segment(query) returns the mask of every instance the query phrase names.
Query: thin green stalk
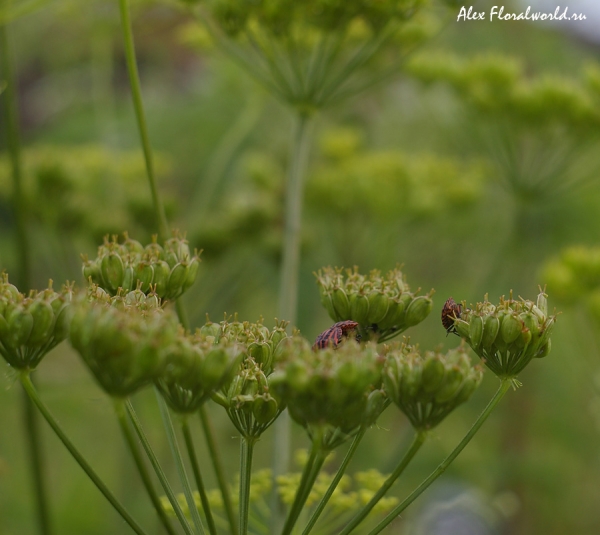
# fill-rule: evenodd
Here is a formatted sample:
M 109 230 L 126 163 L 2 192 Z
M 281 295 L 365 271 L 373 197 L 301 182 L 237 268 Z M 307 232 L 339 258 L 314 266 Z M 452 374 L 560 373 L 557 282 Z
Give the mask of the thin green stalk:
M 162 524 L 169 535 L 177 535 L 169 519 L 158 495 L 155 489 L 130 427 L 126 414 L 123 399 L 114 399 L 115 411 L 124 437 L 135 463 L 145 488 Z
M 16 228 L 17 256 L 16 284 L 26 294 L 30 287 L 31 265 L 30 246 L 26 220 L 27 210 L 23 190 L 21 147 L 18 120 L 18 109 L 16 83 L 11 56 L 11 43 L 6 22 L 0 24 L 0 66 L 5 85 L 2 99 L 6 124 L 6 134 L 13 186 L 13 195 L 12 202 Z M 26 441 L 28 446 L 29 462 L 32 472 L 39 530 L 42 535 L 48 535 L 52 533 L 45 479 L 45 465 L 42 453 L 42 439 L 39 429 L 39 418 L 28 396 L 24 394 L 21 403 L 21 408 L 24 415 Z M 2 2 L 3 7 L 8 7 L 8 2 Z
M 297 112 L 294 119 L 294 127 L 290 165 L 286 187 L 284 244 L 279 295 L 279 318 L 289 321 L 291 325 L 295 325 L 297 312 L 298 277 L 300 257 L 301 217 L 302 209 L 303 189 L 308 161 L 311 137 L 314 120 L 312 116 Z M 283 412 L 273 425 L 274 431 L 273 474 L 274 479 L 287 472 L 290 462 L 290 444 L 291 422 L 287 412 Z M 272 497 L 272 518 L 271 529 L 273 533 L 277 532 L 282 524 L 284 516 L 284 506 L 274 490 Z
M 166 403 L 159 391 L 155 387 L 155 393 L 172 455 L 175 462 L 179 477 L 182 484 L 185 498 L 197 533 L 201 535 L 205 533 L 204 527 L 202 523 L 185 468 L 181 454 L 168 408 Z
M 141 442 L 145 452 L 153 468 L 178 519 L 186 534 L 187 535 L 193 535 L 193 531 L 186 518 L 172 489 L 151 447 L 130 401 L 128 399 L 125 406 L 128 415 Z
M 132 95 L 145 161 L 147 175 L 153 203 L 154 211 L 158 219 L 159 235 L 162 241 L 167 239 L 169 234 L 167 221 L 164 209 L 158 194 L 153 162 L 152 151 L 147 126 L 143 104 L 135 51 L 133 36 L 129 11 L 128 0 L 119 0 L 121 18 L 126 59 Z
M 212 465 L 214 469 L 218 484 L 222 497 L 231 535 L 238 535 L 238 530 L 233 505 L 231 499 L 229 487 L 225 475 L 222 462 L 219 453 L 214 436 L 214 431 L 211 422 L 204 406 L 199 409 L 199 414 Z
M 423 444 L 427 436 L 426 431 L 417 431 L 411 445 L 399 463 L 396 468 L 369 502 L 359 512 L 342 531 L 339 535 L 347 535 L 352 531 L 364 520 L 374 507 L 389 490 L 393 484 L 403 472 L 409 463 Z
M 367 431 L 367 427 L 362 427 L 355 437 L 348 451 L 335 476 L 325 494 L 320 501 L 317 507 L 313 513 L 307 525 L 301 535 L 308 535 L 316 523 L 344 474 L 346 469 L 354 454 L 359 444 Z
M 240 447 L 240 476 L 239 499 L 239 529 L 240 535 L 247 535 L 248 530 L 249 505 L 251 476 L 253 452 L 255 441 L 254 437 L 242 437 Z
M 83 456 L 77 449 L 67 436 L 41 400 L 31 380 L 29 371 L 21 372 L 20 380 L 23 387 L 32 401 L 58 437 L 77 462 L 100 491 L 126 522 L 131 527 L 133 531 L 139 535 L 146 535 L 145 531 L 140 527 L 119 502 L 87 462 Z
M 320 444 L 320 439 L 314 439 L 310 456 L 304 468 L 300 483 L 295 496 L 294 501 L 289 511 L 286 521 L 280 535 L 288 535 L 291 533 L 308 497 L 326 457 L 328 452 L 323 450 Z
M 497 391 L 484 410 L 461 441 L 456 447 L 432 473 L 402 502 L 391 511 L 368 535 L 375 535 L 379 533 L 393 521 L 399 515 L 443 473 L 453 461 L 461 452 L 480 428 L 493 410 L 509 389 L 512 383 L 513 378 L 503 378 L 500 386 Z
M 217 531 L 206 492 L 203 480 L 201 474 L 191 433 L 189 427 L 187 417 L 183 417 L 181 420 L 181 428 L 190 461 L 203 508 L 207 521 L 209 531 L 211 535 L 216 535 Z

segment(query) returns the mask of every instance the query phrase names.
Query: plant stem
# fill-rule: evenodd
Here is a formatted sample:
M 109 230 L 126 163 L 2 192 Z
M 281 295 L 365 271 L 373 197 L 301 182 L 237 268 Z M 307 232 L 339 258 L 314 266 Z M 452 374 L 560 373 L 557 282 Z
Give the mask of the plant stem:
M 20 381 L 32 402 L 33 402 L 55 433 L 70 453 L 103 495 L 117 511 L 129 526 L 139 535 L 146 535 L 145 531 L 139 526 L 114 496 L 76 448 L 67 436 L 41 400 L 32 382 L 28 371 L 23 371 L 20 376 Z
M 0 22 L 0 63 L 2 75 L 6 85 L 2 100 L 6 125 L 6 135 L 13 185 L 13 195 L 12 202 L 16 228 L 17 256 L 16 285 L 26 294 L 31 284 L 31 262 L 29 238 L 26 221 L 27 210 L 23 189 L 21 148 L 18 121 L 18 109 L 16 83 L 11 56 L 11 41 L 8 34 L 8 21 Z M 42 454 L 42 440 L 39 429 L 39 418 L 29 397 L 24 392 L 21 403 L 25 424 L 25 433 L 32 472 L 39 530 L 42 535 L 48 535 L 52 533 L 48 501 L 45 482 L 44 458 Z M 7 7 L 9 2 L 3 2 L 3 7 Z
M 283 248 L 283 256 L 279 294 L 279 318 L 290 322 L 291 326 L 295 325 L 297 314 L 298 277 L 300 258 L 301 219 L 303 192 L 314 118 L 299 111 L 294 116 L 294 127 L 290 165 L 286 187 L 285 214 L 285 230 Z M 288 471 L 290 460 L 290 441 L 291 425 L 289 415 L 284 411 L 274 424 L 273 480 Z M 283 521 L 284 514 L 284 507 L 274 489 L 271 502 L 272 515 L 271 533 L 277 532 Z
M 217 532 L 204 484 L 201 474 L 195 450 L 193 441 L 188 422 L 187 417 L 183 417 L 181 421 L 181 428 L 190 461 L 203 508 L 207 521 L 209 531 L 211 535 L 216 535 Z
M 178 519 L 186 534 L 187 535 L 193 535 L 192 529 L 188 522 L 174 493 L 151 447 L 130 401 L 128 400 L 125 405 L 127 413 L 141 442 L 147 456 L 163 488 L 168 499 L 171 504 Z
M 159 197 L 154 170 L 152 151 L 148 133 L 147 126 L 143 104 L 135 51 L 131 21 L 129 11 L 128 0 L 119 0 L 126 59 L 132 95 L 145 161 L 147 175 L 158 226 L 159 230 L 159 236 L 162 241 L 166 240 L 169 234 L 167 221 L 164 208 Z
M 312 488 L 320 470 L 328 453 L 321 448 L 320 439 L 314 439 L 310 456 L 304 468 L 299 486 L 296 492 L 295 498 L 289 512 L 284 526 L 280 535 L 289 535 L 292 531 Z
M 202 406 L 199 411 L 200 418 L 211 460 L 222 496 L 225 512 L 229 523 L 229 527 L 231 535 L 238 535 L 238 529 L 230 493 L 219 452 L 214 437 L 214 433 L 211 422 L 204 406 Z
M 169 444 L 182 486 L 189 510 L 191 516 L 197 533 L 204 534 L 205 532 L 195 501 L 191 487 L 185 469 L 183 461 L 176 437 L 168 407 L 165 401 L 157 388 L 155 388 L 155 393 Z
M 359 444 L 367 431 L 367 427 L 363 427 L 356 435 L 348 451 L 335 476 L 325 494 L 320 501 L 317 507 L 313 513 L 307 525 L 301 535 L 308 535 L 316 523 L 321 514 L 339 483 L 343 475 Z
M 400 514 L 442 474 L 465 447 L 484 423 L 487 418 L 509 389 L 511 385 L 512 378 L 503 378 L 500 386 L 497 391 L 484 410 L 467 433 L 456 447 L 432 473 L 401 503 L 380 522 L 368 535 L 375 535 L 379 533 L 386 527 Z
M 132 455 L 145 488 L 162 524 L 169 535 L 177 535 L 168 518 L 163 506 L 152 482 L 131 430 L 126 414 L 123 400 L 118 398 L 114 399 L 115 410 L 121 429 L 127 444 Z
M 347 535 L 357 527 L 366 517 L 380 500 L 389 490 L 393 484 L 403 472 L 414 456 L 423 444 L 427 436 L 425 431 L 420 430 L 416 432 L 411 445 L 400 461 L 396 468 L 369 502 L 359 512 L 342 531 L 339 535 Z
M 240 476 L 239 499 L 239 521 L 240 525 L 239 529 L 240 535 L 247 535 L 248 529 L 249 504 L 252 462 L 253 452 L 255 441 L 254 437 L 242 437 L 240 447 Z

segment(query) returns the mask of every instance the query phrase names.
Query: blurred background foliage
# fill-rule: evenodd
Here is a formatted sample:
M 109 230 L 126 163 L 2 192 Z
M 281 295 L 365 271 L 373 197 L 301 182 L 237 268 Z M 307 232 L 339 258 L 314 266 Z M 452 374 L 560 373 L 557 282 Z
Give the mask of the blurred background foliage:
M 540 284 L 548 284 L 550 305 L 562 310 L 550 358 L 529 367 L 521 378 L 525 385 L 505 402 L 438 485 L 387 531 L 402 534 L 600 534 L 600 311 L 600 176 L 600 69 L 598 48 L 559 31 L 562 25 L 495 21 L 459 23 L 449 19 L 435 36 L 410 57 L 402 74 L 320 115 L 311 157 L 304 210 L 298 326 L 310 340 L 331 324 L 320 304 L 313 272 L 325 265 L 389 269 L 401 262 L 412 287 L 436 288 L 435 304 L 439 311 L 448 296 L 476 303 L 488 291 L 492 300 L 510 291 L 531 299 Z M 262 315 L 270 327 L 276 312 L 283 223 L 283 183 L 288 160 L 289 111 L 216 49 L 193 17 L 174 1 L 133 0 L 136 44 L 151 138 L 157 153 L 157 172 L 172 226 L 186 232 L 191 246 L 204 250 L 199 280 L 184 298 L 193 325 L 234 312 L 251 321 Z M 33 237 L 34 286 L 44 288 L 48 279 L 82 281 L 79 253 L 93 255 L 104 234 L 127 232 L 145 242 L 156 229 L 130 99 L 116 3 L 105 0 L 21 0 L 1 17 L 10 23 L 18 80 L 28 225 Z M 43 395 L 76 442 L 136 516 L 151 517 L 111 416 L 112 408 L 67 346 L 62 345 L 43 363 L 37 377 Z M 56 533 L 114 534 L 127 532 L 51 434 L 44 429 Z M 16 385 L 7 370 L 0 393 L 0 533 L 10 535 L 35 532 Z M 403 497 L 458 440 L 497 385 L 488 376 L 472 402 L 451 416 L 415 461 L 397 492 Z M 408 425 L 390 410 L 361 446 L 354 468 L 390 470 L 408 437 Z M 0 144 L 0 266 L 12 274 L 17 259 L 5 139 Z M 409 333 L 424 348 L 456 346 L 434 315 Z M 238 464 L 234 429 L 218 411 L 215 420 L 232 481 Z M 157 414 L 146 391 L 138 399 L 147 430 L 161 444 Z M 271 447 L 269 432 L 257 449 L 257 467 L 268 467 Z M 297 428 L 295 445 L 307 446 Z M 357 82 L 369 82 L 366 70 Z

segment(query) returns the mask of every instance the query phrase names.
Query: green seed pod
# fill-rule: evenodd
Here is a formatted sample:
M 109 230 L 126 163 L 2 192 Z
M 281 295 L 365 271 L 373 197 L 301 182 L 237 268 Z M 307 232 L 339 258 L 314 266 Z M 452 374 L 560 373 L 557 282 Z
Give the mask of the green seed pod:
M 183 285 L 186 279 L 188 266 L 183 263 L 179 263 L 173 267 L 170 274 L 168 279 L 167 288 L 165 296 L 167 298 L 173 299 L 177 297 L 183 293 Z
M 502 324 L 500 327 L 500 334 L 502 338 L 507 345 L 512 343 L 518 338 L 521 333 L 523 329 L 523 324 L 517 317 L 512 314 L 506 314 L 502 319 Z
M 26 344 L 29 338 L 33 328 L 34 320 L 30 312 L 26 310 L 22 305 L 17 305 L 10 313 L 6 319 L 8 324 L 9 331 L 9 335 L 5 342 L 14 349 Z
M 488 315 L 485 319 L 482 340 L 482 344 L 483 348 L 489 351 L 496 339 L 500 329 L 500 323 L 497 317 L 493 315 Z
M 480 370 L 479 373 L 476 373 L 466 378 L 462 386 L 454 399 L 454 403 L 457 405 L 465 402 L 469 399 L 480 383 L 482 378 L 482 374 Z
M 188 267 L 187 271 L 186 278 L 183 285 L 183 289 L 186 290 L 192 286 L 196 280 L 199 269 L 200 262 L 197 257 L 193 257 L 188 263 Z
M 207 352 L 204 357 L 204 360 L 200 368 L 200 376 L 208 388 L 211 389 L 218 387 L 226 378 L 227 372 L 230 368 L 232 364 L 231 359 L 224 348 L 216 348 Z
M 160 260 L 153 264 L 154 273 L 152 285 L 156 285 L 155 291 L 157 295 L 161 296 L 165 296 L 167 293 L 167 285 L 171 271 L 168 263 L 163 260 Z
M 551 349 L 551 340 L 548 340 L 546 344 L 541 347 L 534 355 L 533 357 L 536 358 L 543 358 L 547 356 L 550 353 Z
M 364 421 L 363 425 L 370 426 L 374 424 L 383 411 L 389 404 L 389 400 L 384 391 L 380 389 L 378 389 L 371 392 L 368 396 L 365 411 Z
M 270 346 L 266 343 L 260 343 L 254 342 L 248 346 L 248 353 L 262 369 L 270 371 L 271 369 L 273 358 L 273 354 Z
M 95 284 L 102 284 L 101 272 L 97 262 L 95 260 L 94 262 L 86 261 L 83 266 L 82 270 L 83 276 L 86 281 L 91 280 Z
M 146 253 L 152 258 L 158 259 L 164 257 L 165 252 L 162 246 L 154 241 L 152 243 L 148 244 L 145 248 Z M 157 236 L 153 236 L 153 240 L 155 240 Z
M 336 313 L 331 296 L 329 292 L 324 291 L 322 287 L 320 287 L 321 293 L 321 303 L 326 310 L 332 320 L 337 321 Z
M 145 293 L 149 290 L 150 286 L 153 282 L 154 274 L 154 268 L 152 264 L 146 261 L 141 261 L 135 268 L 135 274 L 134 272 L 135 279 L 141 283 L 140 289 Z
M 465 321 L 461 319 L 454 320 L 454 326 L 456 330 L 460 337 L 466 340 L 470 340 L 470 324 Z
M 103 281 L 106 290 L 112 293 L 116 292 L 118 288 L 122 286 L 125 273 L 125 268 L 122 260 L 119 254 L 112 252 L 110 252 L 102 258 L 100 267 Z
M 145 250 L 143 245 L 139 241 L 126 237 L 126 238 L 123 244 L 124 249 L 130 254 L 139 255 L 143 254 Z
M 461 388 L 464 380 L 463 373 L 457 367 L 453 367 L 448 370 L 443 384 L 435 394 L 434 399 L 436 403 L 447 403 L 454 399 Z
M 386 317 L 389 306 L 389 300 L 381 291 L 373 291 L 368 295 L 369 307 L 368 324 L 378 324 Z
M 390 299 L 388 298 L 389 303 L 388 310 L 385 317 L 378 323 L 378 327 L 383 330 L 391 328 L 395 326 L 403 326 L 405 322 L 405 300 Z M 412 300 L 409 295 L 408 298 Z
M 199 331 L 201 335 L 207 337 L 211 336 L 215 338 L 215 342 L 218 342 L 221 335 L 221 328 L 220 324 L 217 324 L 207 320 L 207 323 L 201 327 Z
M 402 385 L 404 389 L 403 396 L 409 399 L 415 398 L 417 395 L 421 386 L 422 381 L 423 365 L 421 359 L 416 359 L 406 363 L 406 367 L 402 379 Z
M 122 284 L 122 288 L 127 291 L 135 289 L 135 280 L 134 282 L 135 275 L 133 266 L 127 263 L 124 268 L 124 274 Z
M 469 323 L 469 334 L 470 344 L 472 348 L 476 351 L 481 344 L 483 336 L 483 320 L 481 316 L 477 315 L 471 315 Z
M 350 319 L 360 324 L 365 325 L 369 324 L 369 306 L 370 308 L 369 300 L 363 293 L 351 293 L 348 299 L 349 300 L 350 314 Z
M 383 382 L 385 390 L 390 398 L 390 399 L 395 400 L 400 400 L 400 386 L 398 380 L 398 373 L 393 371 L 390 367 L 386 367 L 383 374 Z
M 252 413 L 256 421 L 260 424 L 268 424 L 278 415 L 278 405 L 275 399 L 267 394 L 267 395 L 255 397 L 252 404 Z
M 538 294 L 537 301 L 537 306 L 544 315 L 546 316 L 548 315 L 548 311 L 547 294 L 546 294 L 542 291 Z
M 56 315 L 54 326 L 53 336 L 56 342 L 60 342 L 64 340 L 68 337 L 69 333 L 69 328 L 72 316 L 72 309 L 70 305 L 66 304 L 60 310 Z
M 36 346 L 44 344 L 48 342 L 53 330 L 53 326 L 55 318 L 53 309 L 49 303 L 45 301 L 34 301 L 29 308 L 29 312 L 33 318 L 33 326 L 28 341 L 28 345 Z
M 525 348 L 529 345 L 532 339 L 532 335 L 530 330 L 526 327 L 523 327 L 519 337 L 514 341 L 515 346 L 520 349 Z
M 406 326 L 414 326 L 421 322 L 428 316 L 432 309 L 432 300 L 426 296 L 418 296 L 411 302 L 406 311 L 406 316 L 405 320 Z
M 334 288 L 331 294 L 333 304 L 336 316 L 334 319 L 337 321 L 341 321 L 351 319 L 350 312 L 350 306 L 348 298 L 346 293 L 343 289 L 339 288 Z
M 0 314 L 0 341 L 5 340 L 9 335 L 9 327 L 7 322 L 4 316 Z
M 430 394 L 438 390 L 444 380 L 446 372 L 446 368 L 440 358 L 434 356 L 426 359 L 423 365 L 422 380 L 422 389 L 425 394 Z

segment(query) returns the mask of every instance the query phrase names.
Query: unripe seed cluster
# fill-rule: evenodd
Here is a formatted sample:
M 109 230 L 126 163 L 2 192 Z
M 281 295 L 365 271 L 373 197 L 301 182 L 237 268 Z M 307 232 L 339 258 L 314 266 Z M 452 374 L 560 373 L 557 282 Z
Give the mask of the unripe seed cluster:
M 435 427 L 453 410 L 459 405 L 467 401 L 480 383 L 483 377 L 481 366 L 473 367 L 463 345 L 444 354 L 437 352 L 427 351 L 422 355 L 417 347 L 404 344 L 388 349 L 383 375 L 385 390 L 390 398 L 406 415 L 417 430 L 425 430 Z
M 34 369 L 48 352 L 67 337 L 69 328 L 69 305 L 71 301 L 73 290 L 70 285 L 64 286 L 61 292 L 54 292 L 51 282 L 48 288 L 40 292 L 32 291 L 27 296 L 19 292 L 15 286 L 9 283 L 7 273 L 2 273 L 0 284 L 0 353 L 10 366 L 19 370 Z
M 98 256 L 93 260 L 84 259 L 83 274 L 86 279 L 100 286 L 111 295 L 116 295 L 119 288 L 127 292 L 139 287 L 146 294 L 152 292 L 162 299 L 174 300 L 184 293 L 195 281 L 200 261 L 197 253 L 191 254 L 187 241 L 177 233 L 161 246 L 154 237 L 152 243 L 144 246 L 139 242 L 130 238 L 125 233 L 123 243 L 119 243 L 116 235 L 110 240 L 106 237 L 103 244 L 98 249 Z
M 460 318 L 454 320 L 454 326 L 458 335 L 463 338 L 490 369 L 499 377 L 514 377 L 525 368 L 533 358 L 542 358 L 548 355 L 551 349 L 550 337 L 557 315 L 548 316 L 547 295 L 541 290 L 535 303 L 524 299 L 514 300 L 511 292 L 508 300 L 501 296 L 498 306 L 488 302 L 486 295 L 484 302 L 478 304 L 471 310 L 464 306 Z
M 422 322 L 432 310 L 432 293 L 419 297 L 416 292 L 411 292 L 402 272 L 397 268 L 388 272 L 386 276 L 382 276 L 380 270 L 373 270 L 367 275 L 360 274 L 356 268 L 346 270 L 328 267 L 321 270 L 316 274 L 322 303 L 334 321 L 352 320 L 358 322 L 360 335 L 365 340 L 372 339 L 383 342 L 403 332 L 408 328 Z

